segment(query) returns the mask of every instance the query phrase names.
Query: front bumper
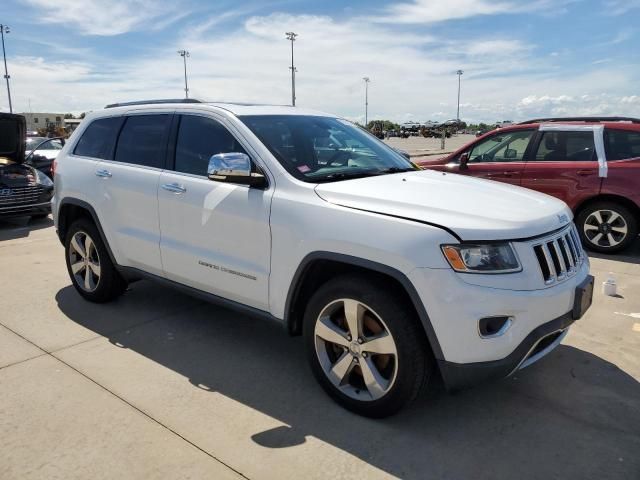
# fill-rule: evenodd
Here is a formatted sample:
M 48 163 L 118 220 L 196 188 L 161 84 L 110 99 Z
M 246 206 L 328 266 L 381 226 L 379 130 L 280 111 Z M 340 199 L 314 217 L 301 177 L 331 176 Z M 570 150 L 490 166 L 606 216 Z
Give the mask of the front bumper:
M 437 360 L 440 371 L 447 389 L 451 391 L 459 390 L 488 380 L 506 377 L 518 370 L 530 365 L 543 357 L 557 347 L 566 334 L 568 329 L 575 320 L 571 311 L 557 318 L 541 325 L 530 332 L 511 354 L 501 360 L 471 363 L 456 363 L 443 360 Z

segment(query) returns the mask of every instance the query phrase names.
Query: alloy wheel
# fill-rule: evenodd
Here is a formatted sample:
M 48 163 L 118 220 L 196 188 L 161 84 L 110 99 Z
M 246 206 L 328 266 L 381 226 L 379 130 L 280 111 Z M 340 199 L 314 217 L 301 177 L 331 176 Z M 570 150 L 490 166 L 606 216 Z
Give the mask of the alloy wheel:
M 94 292 L 98 286 L 101 275 L 100 258 L 95 243 L 87 233 L 82 231 L 77 231 L 72 237 L 69 248 L 69 262 L 72 273 L 77 285 L 83 290 L 87 292 Z
M 381 317 L 365 304 L 353 299 L 339 299 L 325 306 L 316 320 L 314 332 L 316 354 L 324 374 L 339 391 L 356 400 L 367 401 L 377 400 L 387 394 L 394 384 L 398 370 L 398 357 L 396 344 L 390 332 Z
M 603 210 L 593 211 L 586 219 L 583 226 L 584 235 L 587 240 L 598 247 L 608 248 L 617 246 L 625 240 L 628 234 L 628 226 L 623 216 L 612 210 Z

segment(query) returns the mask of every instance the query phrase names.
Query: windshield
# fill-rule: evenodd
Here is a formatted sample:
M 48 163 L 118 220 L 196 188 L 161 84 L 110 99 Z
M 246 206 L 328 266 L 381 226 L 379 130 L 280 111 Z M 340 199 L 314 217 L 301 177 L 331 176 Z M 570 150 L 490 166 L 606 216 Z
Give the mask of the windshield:
M 290 174 L 301 180 L 313 183 L 332 181 L 413 170 L 418 169 L 403 156 L 368 133 L 347 121 L 329 117 L 297 115 L 279 115 L 261 116 L 245 116 L 239 117 L 265 145 Z
M 63 147 L 61 141 L 57 139 L 51 140 L 41 145 L 40 144 L 48 139 L 41 137 L 28 137 L 26 143 L 26 150 L 29 151 L 39 146 L 38 150 L 61 150 Z

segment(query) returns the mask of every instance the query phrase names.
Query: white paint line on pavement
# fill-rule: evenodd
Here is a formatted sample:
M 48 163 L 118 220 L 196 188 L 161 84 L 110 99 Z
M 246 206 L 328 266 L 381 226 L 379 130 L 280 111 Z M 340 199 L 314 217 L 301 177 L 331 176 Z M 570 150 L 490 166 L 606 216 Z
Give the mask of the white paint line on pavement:
M 613 312 L 616 314 L 626 316 L 633 318 L 637 318 L 640 319 L 640 313 L 629 313 L 617 312 Z

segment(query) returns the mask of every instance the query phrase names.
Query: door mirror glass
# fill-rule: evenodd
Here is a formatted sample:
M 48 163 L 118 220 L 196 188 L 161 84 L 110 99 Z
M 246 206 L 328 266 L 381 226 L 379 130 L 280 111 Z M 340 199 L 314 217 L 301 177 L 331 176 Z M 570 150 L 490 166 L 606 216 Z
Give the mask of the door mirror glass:
M 236 183 L 258 187 L 266 186 L 266 181 L 264 175 L 257 173 L 252 173 L 252 166 L 250 157 L 244 153 L 232 152 L 230 153 L 222 153 L 213 155 L 210 157 L 207 171 L 209 179 L 215 181 Z

